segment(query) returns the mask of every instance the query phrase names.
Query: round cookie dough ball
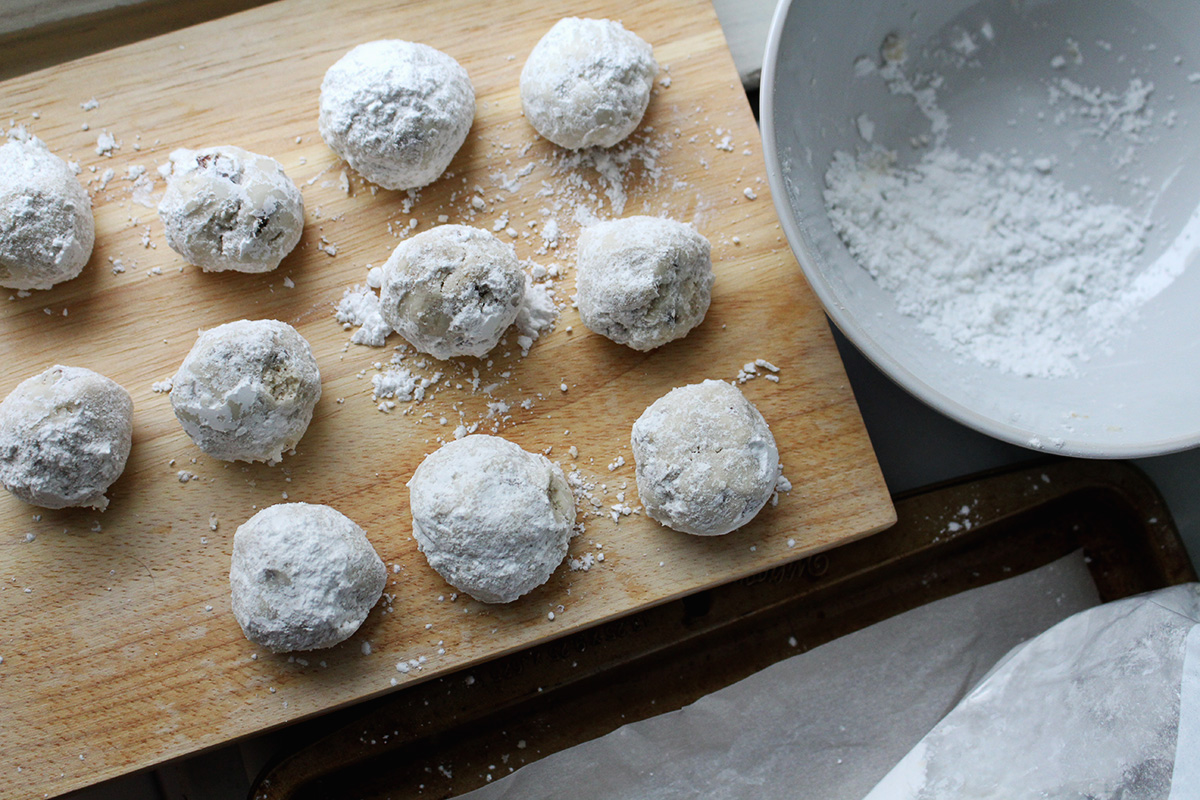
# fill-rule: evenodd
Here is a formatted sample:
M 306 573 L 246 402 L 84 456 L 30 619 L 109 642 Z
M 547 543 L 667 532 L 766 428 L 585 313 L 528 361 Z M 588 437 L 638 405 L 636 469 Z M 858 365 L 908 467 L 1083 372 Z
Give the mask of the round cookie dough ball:
M 577 304 L 582 321 L 591 330 L 635 350 L 647 351 L 684 336 L 703 320 L 709 306 L 714 279 L 708 241 L 689 226 L 664 218 L 636 216 L 594 224 L 580 232 L 577 254 Z
M 23 141 L 16 140 L 0 146 L 0 286 L 17 290 L 46 289 L 79 275 L 92 253 L 95 231 L 90 198 L 63 160 L 53 154 L 37 139 L 31 138 Z
M 207 271 L 235 271 L 249 273 L 273 271 L 300 240 L 304 222 L 303 200 L 300 191 L 274 159 L 232 146 L 220 146 L 198 150 L 178 149 L 171 153 L 172 172 L 158 209 L 169 246 L 191 263 Z
M 116 382 L 89 369 L 57 365 L 19 384 L 0 405 L 0 483 L 22 501 L 46 508 L 90 507 L 102 510 L 109 504 L 104 492 L 122 474 L 131 448 L 133 403 L 130 394 Z
M 460 225 L 441 225 L 399 243 L 383 268 L 380 311 L 385 321 L 417 349 L 440 359 L 462 356 L 482 357 L 490 351 L 517 317 L 525 292 L 525 277 L 513 247 L 484 230 Z
M 206 454 L 225 460 L 277 462 L 298 443 L 307 428 L 322 391 L 318 366 L 308 342 L 290 325 L 276 320 L 239 320 L 202 332 L 173 379 L 170 396 L 175 415 L 188 435 Z
M 277 653 L 326 648 L 342 642 L 358 630 L 381 595 L 386 579 L 386 568 L 359 525 L 329 506 L 303 503 L 281 503 L 261 510 L 238 528 L 234 535 L 230 575 L 232 610 L 247 639 Z
M 639 495 L 648 516 L 673 529 L 697 535 L 722 535 L 749 522 L 773 496 L 780 473 L 779 455 L 775 440 L 761 414 L 734 385 L 720 381 L 706 380 L 701 383 L 676 388 L 649 406 L 634 424 L 631 437 Z
M 561 469 L 542 455 L 531 453 L 504 439 L 486 435 L 473 435 L 448 443 L 424 459 L 408 483 L 413 521 L 413 535 L 432 568 L 451 585 L 485 603 L 509 603 L 545 582 L 565 557 L 575 518 L 574 498 Z
M 380 40 L 357 45 L 331 67 L 323 79 L 320 95 L 319 130 L 327 145 L 366 179 L 386 189 L 400 190 L 418 188 L 434 182 L 446 169 L 463 143 L 475 117 L 475 92 L 465 69 L 452 57 L 427 45 L 399 40 Z
M 625 139 L 639 124 L 647 107 L 653 82 L 658 70 L 650 45 L 616 21 L 574 18 L 565 18 L 556 23 L 533 48 L 521 72 L 520 93 L 525 116 L 539 134 L 563 148 L 610 147 Z

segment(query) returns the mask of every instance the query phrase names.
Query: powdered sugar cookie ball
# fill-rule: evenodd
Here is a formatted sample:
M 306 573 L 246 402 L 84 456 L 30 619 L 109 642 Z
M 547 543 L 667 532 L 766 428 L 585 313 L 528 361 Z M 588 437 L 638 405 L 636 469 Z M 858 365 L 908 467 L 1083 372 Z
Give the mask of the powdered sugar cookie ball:
M 441 225 L 399 243 L 383 268 L 380 311 L 384 319 L 417 349 L 441 359 L 462 356 L 481 357 L 492 349 L 517 316 L 525 293 L 525 277 L 512 247 L 485 230 L 459 225 Z
M 274 270 L 300 240 L 304 222 L 303 200 L 300 191 L 274 159 L 232 146 L 221 146 L 198 150 L 177 149 L 170 156 L 172 168 L 167 187 L 158 209 L 169 245 L 190 263 L 208 271 L 233 271 L 259 273 Z
M 575 517 L 574 499 L 561 469 L 542 455 L 531 453 L 504 439 L 486 435 L 472 435 L 447 444 L 425 458 L 408 483 L 413 521 L 413 535 L 432 568 L 453 586 L 480 601 L 490 603 L 508 603 L 544 583 L 565 557 Z
M 577 254 L 577 303 L 582 321 L 590 330 L 642 352 L 682 337 L 702 322 L 710 304 L 713 276 L 709 241 L 685 224 L 656 217 L 637 216 L 594 224 L 580 232 Z
M 0 286 L 17 290 L 46 289 L 79 275 L 91 256 L 95 231 L 90 198 L 64 161 L 49 151 L 39 139 L 31 138 L 23 141 L 15 140 L 0 146 Z
M 648 515 L 672 529 L 698 535 L 722 535 L 748 523 L 772 497 L 780 474 L 778 448 L 764 418 L 735 385 L 720 381 L 707 380 L 675 389 L 650 405 L 633 425 L 631 441 L 636 464 L 636 480 L 640 498 Z
M 319 130 L 327 145 L 366 179 L 387 189 L 414 189 L 432 183 L 444 172 L 463 143 L 475 116 L 475 94 L 466 70 L 449 55 L 423 44 L 399 40 L 380 40 L 357 45 L 328 70 L 321 85 Z
M 275 320 L 239 320 L 202 332 L 173 379 L 170 397 L 175 414 L 188 436 L 207 454 L 223 460 L 278 462 L 283 452 L 293 450 L 305 432 L 321 394 L 319 368 L 308 343 L 291 325 Z
M 556 23 L 533 48 L 521 72 L 520 93 L 525 116 L 539 134 L 563 148 L 610 147 L 625 139 L 639 124 L 647 107 L 654 78 L 659 70 L 650 45 L 616 21 L 574 18 L 565 18 Z
M 386 568 L 359 525 L 329 506 L 303 503 L 284 503 L 262 509 L 238 528 L 234 535 L 230 575 L 232 610 L 247 639 L 275 652 L 284 652 L 328 648 L 343 641 L 356 632 L 380 597 L 386 581 Z
M 131 448 L 133 403 L 130 394 L 116 382 L 89 369 L 57 365 L 19 384 L 0 405 L 0 484 L 23 501 L 46 508 L 89 507 L 103 510 L 109 504 L 104 492 L 123 472 Z

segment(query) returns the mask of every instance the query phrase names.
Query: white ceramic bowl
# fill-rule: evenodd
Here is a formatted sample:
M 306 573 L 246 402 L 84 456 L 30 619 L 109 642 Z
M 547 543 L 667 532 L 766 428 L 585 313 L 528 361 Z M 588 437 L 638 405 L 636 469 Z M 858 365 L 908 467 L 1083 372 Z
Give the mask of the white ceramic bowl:
M 1161 454 L 1200 445 L 1200 36 L 1200 3 L 1157 0 L 936 1 L 906 0 L 782 0 L 775 15 L 765 56 L 761 98 L 763 140 L 770 181 L 781 222 L 806 277 L 836 325 L 874 363 L 901 386 L 936 409 L 977 430 L 1018 445 L 1070 455 L 1111 458 Z M 1117 202 L 1145 215 L 1154 224 L 1143 254 L 1148 264 L 1169 250 L 1188 265 L 1179 278 L 1143 306 L 1136 320 L 1107 347 L 1078 362 L 1074 376 L 1054 378 L 1026 377 L 984 366 L 943 349 L 896 310 L 892 300 L 853 259 L 829 222 L 822 195 L 825 173 L 836 150 L 853 153 L 865 144 L 854 120 L 863 113 L 875 124 L 873 141 L 896 150 L 901 162 L 917 158 L 907 141 L 930 127 L 910 99 L 889 94 L 882 80 L 856 77 L 855 61 L 865 56 L 878 63 L 882 40 L 895 32 L 907 38 L 906 71 L 933 69 L 944 77 L 937 100 L 951 121 L 947 145 L 970 157 L 983 152 L 1055 157 L 1055 176 L 1070 188 L 1089 186 L 1094 202 Z M 1039 125 L 1062 108 L 1051 107 L 1048 83 L 1067 76 L 1082 86 L 1109 88 L 1119 94 L 1135 76 L 1154 83 L 1150 104 L 1152 141 L 1137 148 L 1131 165 L 1112 167 L 1120 137 L 1088 137 L 1084 119 L 1076 129 L 1073 117 Z M 950 66 L 945 55 L 966 29 L 981 47 L 969 65 Z M 1053 60 L 1073 43 L 1081 54 L 1065 66 Z

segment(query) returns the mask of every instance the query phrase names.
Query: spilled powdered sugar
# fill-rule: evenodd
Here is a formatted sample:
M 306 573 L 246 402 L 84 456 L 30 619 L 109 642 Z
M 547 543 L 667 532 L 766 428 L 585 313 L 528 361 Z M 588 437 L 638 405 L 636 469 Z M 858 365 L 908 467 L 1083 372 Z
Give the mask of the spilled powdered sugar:
M 777 384 L 780 380 L 780 368 L 764 358 L 758 358 L 751 362 L 746 362 L 739 370 L 734 382 L 740 385 L 746 383 L 759 377 L 763 377 L 767 380 Z
M 375 347 L 383 347 L 392 329 L 381 316 L 379 296 L 369 286 L 357 285 L 345 290 L 342 298 L 335 310 L 335 318 L 347 330 L 355 328 L 350 340 L 352 343 Z
M 526 284 L 525 293 L 514 324 L 520 333 L 517 340 L 523 355 L 527 353 L 533 342 L 552 327 L 558 315 L 558 310 L 550 287 L 544 284 L 535 284 L 530 276 L 526 275 Z
M 613 148 L 593 148 L 577 151 L 558 151 L 551 168 L 552 175 L 561 179 L 565 186 L 543 188 L 539 195 L 544 197 L 561 196 L 575 200 L 576 212 L 587 207 L 578 202 L 580 195 L 592 196 L 593 190 L 580 170 L 592 170 L 597 175 L 612 216 L 616 218 L 624 215 L 628 199 L 626 184 L 633 169 L 641 169 L 643 179 L 654 185 L 663 177 L 658 158 L 670 147 L 667 137 L 655 136 L 652 130 L 642 129 L 625 142 Z
M 373 393 L 373 401 L 386 400 L 407 401 L 423 399 L 425 386 L 421 384 L 429 379 L 420 379 L 406 368 L 393 365 L 386 370 L 377 374 L 372 377 Z M 381 404 L 380 411 L 390 410 L 385 404 Z

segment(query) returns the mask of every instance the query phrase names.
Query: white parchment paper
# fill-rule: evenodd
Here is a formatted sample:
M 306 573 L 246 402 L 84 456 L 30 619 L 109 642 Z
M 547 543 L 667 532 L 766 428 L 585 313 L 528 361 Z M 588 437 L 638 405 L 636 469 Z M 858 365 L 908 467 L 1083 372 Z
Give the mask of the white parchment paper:
M 462 797 L 474 800 L 535 800 L 561 797 L 652 800 L 711 797 L 795 800 L 860 800 L 1010 649 L 1074 613 L 1100 602 L 1081 555 L 1077 553 L 1029 573 L 929 604 L 784 661 L 677 711 L 627 725 L 605 736 L 525 766 L 506 777 Z

